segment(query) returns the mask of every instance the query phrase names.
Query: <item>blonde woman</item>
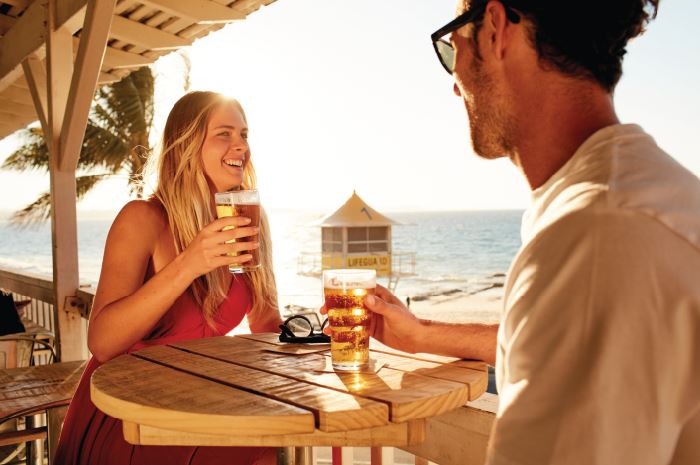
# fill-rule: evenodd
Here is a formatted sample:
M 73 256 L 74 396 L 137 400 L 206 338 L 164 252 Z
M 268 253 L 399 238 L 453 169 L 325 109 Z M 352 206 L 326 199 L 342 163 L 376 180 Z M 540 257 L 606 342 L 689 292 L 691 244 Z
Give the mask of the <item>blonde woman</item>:
M 102 363 L 118 355 L 152 345 L 225 334 L 237 326 L 246 315 L 252 331 L 275 331 L 280 322 L 272 263 L 268 224 L 263 213 L 259 230 L 247 225 L 251 220 L 239 217 L 215 219 L 214 193 L 240 188 L 254 188 L 256 180 L 247 141 L 248 129 L 244 112 L 239 102 L 211 92 L 192 92 L 181 98 L 171 110 L 164 131 L 161 151 L 157 166 L 158 182 L 154 195 L 148 200 L 129 202 L 117 216 L 108 235 L 100 278 L 90 318 L 88 344 L 93 355 L 69 408 L 59 443 L 55 464 L 135 464 L 270 464 L 276 461 L 274 450 L 267 448 L 164 447 L 132 446 L 124 441 L 120 421 L 105 415 L 89 400 L 89 376 Z M 253 256 L 248 252 L 260 246 L 262 267 L 253 272 L 234 276 L 227 271 L 227 264 L 248 262 Z M 260 242 L 225 243 L 231 239 L 257 234 Z M 244 252 L 236 257 L 227 256 L 227 252 Z M 225 226 L 235 226 L 233 230 L 223 231 Z

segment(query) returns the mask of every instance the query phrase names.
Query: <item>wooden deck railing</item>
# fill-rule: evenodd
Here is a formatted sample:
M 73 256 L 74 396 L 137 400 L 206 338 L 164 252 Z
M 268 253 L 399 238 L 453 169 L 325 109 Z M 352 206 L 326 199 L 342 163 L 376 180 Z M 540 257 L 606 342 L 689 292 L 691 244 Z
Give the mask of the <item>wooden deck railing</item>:
M 52 279 L 48 277 L 29 273 L 0 269 L 0 288 L 12 294 L 15 301 L 30 300 L 29 304 L 24 309 L 24 317 L 34 323 L 55 334 L 57 333 Z M 87 319 L 94 296 L 94 289 L 87 287 L 78 290 L 77 296 L 81 301 L 83 324 L 87 326 Z M 85 349 L 87 354 L 87 346 Z

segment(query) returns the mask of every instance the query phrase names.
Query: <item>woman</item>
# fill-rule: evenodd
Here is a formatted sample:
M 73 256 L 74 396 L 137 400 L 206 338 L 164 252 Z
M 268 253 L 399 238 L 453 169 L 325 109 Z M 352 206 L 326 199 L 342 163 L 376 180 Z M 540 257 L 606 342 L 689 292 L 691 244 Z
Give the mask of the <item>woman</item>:
M 212 92 L 192 92 L 181 98 L 172 109 L 166 123 L 158 165 L 158 184 L 150 200 L 129 202 L 117 216 L 108 234 L 100 278 L 90 317 L 88 345 L 93 354 L 67 413 L 54 464 L 188 464 L 201 463 L 270 464 L 276 461 L 274 448 L 175 447 L 131 446 L 123 440 L 121 422 L 100 412 L 89 399 L 89 377 L 100 364 L 121 354 L 152 345 L 225 334 L 237 326 L 246 314 L 252 332 L 275 331 L 280 322 L 272 263 L 268 223 L 263 213 L 259 232 L 260 244 L 253 242 L 225 243 L 232 239 L 257 234 L 258 230 L 247 225 L 251 220 L 240 217 L 215 219 L 214 192 L 255 187 L 255 176 L 247 140 L 248 130 L 245 115 L 239 103 Z M 261 245 L 261 267 L 254 272 L 233 276 L 227 270 L 227 265 L 251 260 L 250 251 Z M 243 252 L 237 256 L 227 256 L 231 252 Z M 236 227 L 223 232 L 225 226 Z

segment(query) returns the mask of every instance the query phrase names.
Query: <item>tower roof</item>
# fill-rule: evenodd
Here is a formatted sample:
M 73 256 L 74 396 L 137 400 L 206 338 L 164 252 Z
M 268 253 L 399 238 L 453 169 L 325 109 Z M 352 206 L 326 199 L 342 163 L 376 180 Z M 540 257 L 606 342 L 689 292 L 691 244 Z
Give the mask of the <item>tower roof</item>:
M 375 226 L 388 226 L 402 224 L 383 215 L 372 208 L 353 191 L 352 196 L 338 209 L 334 212 L 318 220 L 315 224 L 322 227 Z

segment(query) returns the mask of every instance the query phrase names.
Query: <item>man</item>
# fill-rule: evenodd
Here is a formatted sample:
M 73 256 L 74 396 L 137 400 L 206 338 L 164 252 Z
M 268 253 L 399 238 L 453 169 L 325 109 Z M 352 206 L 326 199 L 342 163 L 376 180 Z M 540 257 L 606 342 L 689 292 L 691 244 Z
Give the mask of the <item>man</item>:
M 621 64 L 627 41 L 641 33 L 658 6 L 658 0 L 594 0 L 583 2 L 552 0 L 474 0 L 460 5 L 457 18 L 432 36 L 441 64 L 455 77 L 454 92 L 463 99 L 469 116 L 474 151 L 483 158 L 509 157 L 522 172 L 532 190 L 531 205 L 523 217 L 522 247 L 510 268 L 505 288 L 505 307 L 500 327 L 484 325 L 453 325 L 416 319 L 398 299 L 382 288 L 364 302 L 374 313 L 373 336 L 398 349 L 482 359 L 496 365 L 500 403 L 488 454 L 488 464 L 548 464 L 615 465 L 700 464 L 700 190 L 700 181 L 663 152 L 638 125 L 620 125 L 613 104 L 613 91 L 621 75 Z

